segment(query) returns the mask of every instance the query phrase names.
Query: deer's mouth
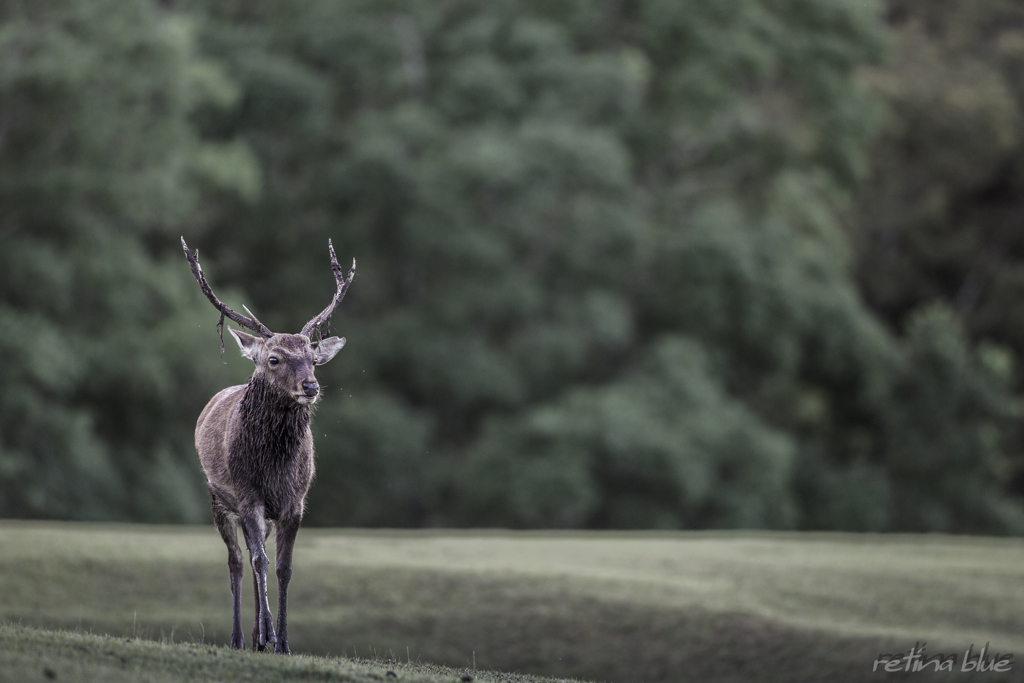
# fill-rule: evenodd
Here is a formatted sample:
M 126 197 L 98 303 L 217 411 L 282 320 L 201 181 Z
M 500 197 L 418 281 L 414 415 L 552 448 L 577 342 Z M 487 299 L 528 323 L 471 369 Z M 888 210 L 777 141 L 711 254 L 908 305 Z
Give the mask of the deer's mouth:
M 300 404 L 305 405 L 311 404 L 316 402 L 318 398 L 318 395 L 312 396 L 308 396 L 304 394 L 299 394 L 301 395 L 294 396 L 296 402 Z

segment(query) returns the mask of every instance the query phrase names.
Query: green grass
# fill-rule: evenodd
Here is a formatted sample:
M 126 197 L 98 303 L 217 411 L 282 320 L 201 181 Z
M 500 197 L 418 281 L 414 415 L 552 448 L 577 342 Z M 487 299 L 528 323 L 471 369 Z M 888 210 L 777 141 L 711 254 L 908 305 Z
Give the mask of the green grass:
M 490 670 L 606 681 L 929 681 L 928 675 L 870 672 L 879 654 L 906 651 L 915 641 L 927 641 L 927 653 L 962 652 L 970 642 L 1017 654 L 1010 677 L 988 673 L 975 676 L 980 681 L 1024 680 L 1024 542 L 1018 539 L 849 535 L 654 533 L 365 532 L 303 529 L 297 545 L 290 607 L 292 652 L 338 657 L 332 660 L 291 659 L 335 669 L 355 656 L 408 663 L 401 676 L 436 675 L 425 669 L 407 667 L 409 661 Z M 214 528 L 24 523 L 0 523 L 0 617 L 5 623 L 117 636 L 111 647 L 149 648 L 150 665 L 172 677 L 180 669 L 160 664 L 176 657 L 249 666 L 275 667 L 265 680 L 301 680 L 321 673 L 294 674 L 275 657 L 200 647 L 227 643 L 231 618 L 225 550 Z M 0 670 L 10 671 L 19 649 L 9 645 L 58 635 L 6 629 Z M 243 606 L 248 640 L 252 605 L 247 576 Z M 233 668 L 222 673 L 221 680 L 250 680 Z M 968 680 L 966 676 L 941 674 L 934 680 Z
M 249 683 L 314 680 L 353 683 L 377 683 L 391 680 L 407 683 L 458 683 L 470 679 L 479 683 L 527 683 L 528 677 L 490 672 L 450 669 L 441 666 L 299 655 L 284 657 L 233 651 L 219 646 L 190 643 L 154 642 L 136 638 L 119 639 L 110 636 L 32 629 L 24 626 L 0 625 L 0 647 L 3 651 L 0 683 L 23 683 L 30 681 L 73 681 L 77 683 L 180 683 L 198 681 L 245 681 Z M 551 683 L 558 683 L 557 679 L 543 679 Z

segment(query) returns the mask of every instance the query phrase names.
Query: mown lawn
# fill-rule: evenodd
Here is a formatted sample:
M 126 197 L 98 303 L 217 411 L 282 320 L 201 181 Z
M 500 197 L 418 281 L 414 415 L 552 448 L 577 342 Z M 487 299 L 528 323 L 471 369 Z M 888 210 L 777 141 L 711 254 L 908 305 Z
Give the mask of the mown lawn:
M 407 663 L 400 675 L 433 675 L 407 666 L 414 662 L 601 681 L 757 681 L 1024 680 L 1024 542 L 1018 539 L 850 535 L 649 533 L 370 532 L 303 529 L 297 545 L 290 611 L 292 652 Z M 5 623 L 115 635 L 127 647 L 144 647 L 135 638 L 161 641 L 171 653 L 227 652 L 220 648 L 170 647 L 170 643 L 225 644 L 231 627 L 225 550 L 214 528 L 5 522 L 0 527 L 0 617 Z M 1010 674 L 885 673 L 871 669 L 879 655 L 907 651 L 916 642 L 926 642 L 926 654 L 962 653 L 971 643 L 1016 656 Z M 0 649 L 0 670 L 11 671 L 18 644 L 36 631 L 6 629 Z M 247 577 L 243 604 L 248 642 L 252 604 Z M 273 656 L 241 654 L 240 662 L 267 662 Z M 284 669 L 265 680 L 292 680 Z

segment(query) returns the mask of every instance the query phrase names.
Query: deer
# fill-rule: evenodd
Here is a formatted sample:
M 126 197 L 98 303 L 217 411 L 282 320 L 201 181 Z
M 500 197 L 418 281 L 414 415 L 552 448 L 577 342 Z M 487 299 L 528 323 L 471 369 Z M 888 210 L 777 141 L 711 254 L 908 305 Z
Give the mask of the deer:
M 355 276 L 355 259 L 346 276 L 339 264 L 330 239 L 328 244 L 336 291 L 330 304 L 296 334 L 273 333 L 243 305 L 248 317 L 234 311 L 219 300 L 207 282 L 198 260 L 198 251 L 190 251 L 183 237 L 181 242 L 192 273 L 206 297 L 221 313 L 218 327 L 223 355 L 223 333 L 225 317 L 257 334 L 253 335 L 227 327 L 244 357 L 254 362 L 255 370 L 247 384 L 229 387 L 216 394 L 200 413 L 195 430 L 195 448 L 208 485 L 214 522 L 227 548 L 233 615 L 230 648 L 245 649 L 240 616 L 243 557 L 237 538 L 238 525 L 242 530 L 252 566 L 255 604 L 252 650 L 264 652 L 271 643 L 277 653 L 290 654 L 287 615 L 288 588 L 292 574 L 292 554 L 314 473 L 314 445 L 310 425 L 314 406 L 320 397 L 320 387 L 314 375 L 315 366 L 329 362 L 346 345 L 345 337 L 323 337 L 321 328 L 326 324 L 330 335 L 330 318 Z M 275 632 L 267 594 L 268 559 L 265 546 L 272 527 L 276 527 L 276 574 L 279 590 L 277 628 Z

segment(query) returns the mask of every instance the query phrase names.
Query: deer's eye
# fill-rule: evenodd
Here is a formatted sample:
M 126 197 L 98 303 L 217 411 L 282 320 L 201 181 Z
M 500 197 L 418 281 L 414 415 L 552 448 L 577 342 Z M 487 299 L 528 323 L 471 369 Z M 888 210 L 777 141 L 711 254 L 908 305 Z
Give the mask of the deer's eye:
M 270 357 L 268 360 L 269 365 L 272 366 L 277 366 L 280 360 L 276 357 Z

